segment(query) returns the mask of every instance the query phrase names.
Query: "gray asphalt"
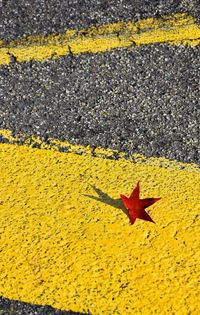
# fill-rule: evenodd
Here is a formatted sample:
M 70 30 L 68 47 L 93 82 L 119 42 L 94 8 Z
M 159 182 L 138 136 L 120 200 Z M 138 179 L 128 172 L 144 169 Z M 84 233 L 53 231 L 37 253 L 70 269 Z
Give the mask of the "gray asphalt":
M 8 39 L 14 39 L 29 34 L 46 34 L 54 32 L 64 32 L 68 29 L 78 29 L 85 28 L 92 25 L 100 25 L 103 23 L 108 23 L 120 21 L 135 21 L 139 19 L 150 17 L 158 17 L 162 15 L 182 12 L 186 12 L 192 15 L 200 21 L 200 7 L 199 0 L 127 0 L 40 0 L 18 0 L 2 0 L 3 5 L 2 26 L 0 29 L 1 38 Z
M 12 130 L 14 135 L 23 134 L 32 134 L 39 135 L 46 141 L 51 137 L 69 141 L 73 143 L 117 149 L 128 154 L 139 153 L 149 156 L 160 156 L 179 161 L 200 163 L 200 105 L 199 101 L 200 93 L 200 48 L 178 47 L 161 44 L 151 46 L 134 47 L 126 50 L 120 49 L 102 54 L 84 54 L 77 56 L 71 55 L 55 60 L 49 60 L 43 63 L 33 62 L 17 64 L 14 59 L 12 65 L 0 67 L 0 129 L 6 128 Z M 3 1 L 3 17 L 0 32 L 0 37 L 8 40 L 21 37 L 27 34 L 46 34 L 54 32 L 63 32 L 67 29 L 78 29 L 90 26 L 119 21 L 132 21 L 147 17 L 151 17 L 180 12 L 187 12 L 195 17 L 200 21 L 200 9 L 199 0 L 195 1 L 102 1 L 9 1 Z M 0 314 L 39 314 L 66 314 L 49 308 L 38 307 L 22 303 L 11 302 L 0 298 Z
M 83 313 L 68 311 L 62 311 L 55 309 L 50 306 L 42 306 L 26 303 L 21 302 L 17 301 L 13 301 L 2 297 L 0 297 L 0 315 L 92 315 L 89 313 Z
M 164 157 L 180 161 L 200 163 L 200 107 L 199 103 L 200 61 L 199 48 L 178 47 L 165 45 L 155 45 L 135 48 L 128 50 L 121 49 L 101 54 L 84 54 L 77 56 L 70 55 L 56 61 L 50 60 L 43 63 L 32 62 L 19 64 L 14 62 L 11 66 L 2 67 L 0 71 L 2 105 L 0 111 L 0 127 L 11 129 L 15 134 L 26 133 L 38 135 L 47 140 L 49 136 L 60 139 L 66 139 L 73 143 L 117 149 L 132 154 L 136 152 L 149 156 Z

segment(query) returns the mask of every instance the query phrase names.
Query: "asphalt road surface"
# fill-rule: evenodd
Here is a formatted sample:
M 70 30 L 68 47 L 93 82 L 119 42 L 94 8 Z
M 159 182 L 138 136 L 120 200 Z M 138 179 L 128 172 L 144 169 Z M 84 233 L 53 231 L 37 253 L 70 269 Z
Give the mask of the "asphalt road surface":
M 71 54 L 55 60 L 50 59 L 42 63 L 34 61 L 19 63 L 13 60 L 10 65 L 0 67 L 0 128 L 12 130 L 14 135 L 23 134 L 40 136 L 46 143 L 49 137 L 63 140 L 67 139 L 70 143 L 115 149 L 129 154 L 138 153 L 143 154 L 147 157 L 165 157 L 172 160 L 200 164 L 200 106 L 199 102 L 200 94 L 200 54 L 199 47 L 174 46 L 166 44 L 157 44 L 123 49 L 118 49 L 99 54 L 84 53 L 76 56 Z M 18 1 L 3 1 L 1 39 L 10 40 L 22 37 L 26 35 L 58 33 L 71 29 L 81 29 L 89 26 L 121 21 L 136 21 L 143 18 L 152 17 L 159 17 L 163 15 L 182 12 L 188 13 L 200 21 L 200 8 L 199 1 L 102 1 Z M 76 314 L 17 302 L 9 302 L 2 297 L 0 301 L 0 314 L 24 315 L 29 314 Z M 1 136 L 1 143 L 6 140 Z

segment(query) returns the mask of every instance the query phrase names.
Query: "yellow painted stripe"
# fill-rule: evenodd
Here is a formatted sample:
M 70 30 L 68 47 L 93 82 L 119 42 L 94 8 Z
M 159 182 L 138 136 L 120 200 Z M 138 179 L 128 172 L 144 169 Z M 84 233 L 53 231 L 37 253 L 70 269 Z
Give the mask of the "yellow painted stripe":
M 184 170 L 195 172 L 199 172 L 200 170 L 199 166 L 193 163 L 188 163 L 178 162 L 173 160 L 169 160 L 164 157 L 160 158 L 156 158 L 152 157 L 147 159 L 144 155 L 136 153 L 131 156 L 126 154 L 125 152 L 120 152 L 117 150 L 110 149 L 106 149 L 101 147 L 97 147 L 94 149 L 88 145 L 89 146 L 75 145 L 67 141 L 61 141 L 57 139 L 53 138 L 48 138 L 48 143 L 43 141 L 40 137 L 37 137 L 33 135 L 21 134 L 14 136 L 11 130 L 5 129 L 0 129 L 0 136 L 11 144 L 22 144 L 26 146 L 34 148 L 37 147 L 44 149 L 56 151 L 62 151 L 70 153 L 92 157 L 97 157 L 99 158 L 116 160 L 116 157 L 121 160 L 125 159 L 131 162 L 136 163 L 141 163 L 147 165 L 151 165 L 155 166 L 164 167 L 176 170 Z
M 54 34 L 46 36 L 28 36 L 27 38 L 19 40 L 14 40 L 7 44 L 2 39 L 0 42 L 0 64 L 10 64 L 10 55 L 14 56 L 18 62 L 34 60 L 43 61 L 50 57 L 55 58 L 68 54 L 70 51 L 74 54 L 78 54 L 86 52 L 95 53 L 104 52 L 116 48 L 123 48 L 135 45 L 162 43 L 179 44 L 194 46 L 199 45 L 200 39 L 200 28 L 196 23 L 194 18 L 186 14 L 174 14 L 170 16 L 164 16 L 161 18 L 150 18 L 136 22 L 121 22 L 105 25 L 98 27 L 93 26 L 87 29 L 79 30 L 71 30 L 67 31 L 63 34 Z
M 38 149 L 23 145 L 11 144 L 0 144 L 0 209 L 0 295 L 9 298 L 34 303 L 49 305 L 65 310 L 84 311 L 90 310 L 92 314 L 173 314 L 199 314 L 198 305 L 198 280 L 200 275 L 199 264 L 199 241 L 200 169 L 194 165 L 186 165 L 161 159 L 148 160 L 144 158 L 136 161 L 124 159 L 114 160 L 97 157 L 93 157 L 89 150 L 79 147 L 68 153 L 61 153 L 55 150 Z M 139 179 L 141 184 L 141 197 L 161 197 L 162 199 L 148 210 L 156 224 L 138 220 L 132 227 L 121 208 L 122 205 L 118 198 L 121 193 L 128 195 Z M 7 131 L 7 136 L 12 141 L 17 141 Z M 80 148 L 84 154 L 80 155 Z

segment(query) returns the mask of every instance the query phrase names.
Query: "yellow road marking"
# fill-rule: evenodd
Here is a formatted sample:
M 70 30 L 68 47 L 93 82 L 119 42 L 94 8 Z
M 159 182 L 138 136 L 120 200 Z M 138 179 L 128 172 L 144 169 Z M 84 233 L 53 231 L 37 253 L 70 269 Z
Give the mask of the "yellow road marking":
M 125 159 L 131 161 L 129 162 L 139 163 L 161 167 L 170 167 L 170 169 L 181 170 L 185 169 L 188 171 L 199 172 L 199 166 L 193 163 L 189 163 L 189 164 L 166 159 L 167 158 L 156 158 L 152 157 L 147 159 L 141 154 L 134 153 L 133 156 L 129 156 L 124 152 L 119 152 L 118 150 L 106 149 L 101 147 L 97 147 L 94 149 L 89 146 L 86 147 L 81 145 L 74 145 L 67 141 L 61 141 L 57 139 L 53 138 L 48 138 L 48 143 L 43 141 L 40 137 L 36 137 L 32 135 L 21 134 L 14 136 L 11 130 L 5 129 L 0 129 L 0 136 L 7 140 L 11 144 L 22 144 L 26 146 L 35 148 L 36 147 L 49 150 L 58 151 L 62 150 L 69 153 L 74 153 L 80 155 L 89 156 L 89 157 L 93 156 L 106 159 L 116 159 L 116 155 L 120 160 Z
M 6 43 L 2 40 L 0 40 L 0 64 L 9 64 L 11 60 L 10 55 L 14 56 L 18 62 L 28 61 L 32 60 L 43 61 L 51 57 L 56 58 L 68 54 L 70 51 L 74 54 L 78 54 L 86 52 L 95 53 L 104 52 L 116 48 L 122 48 L 129 47 L 133 45 L 137 45 L 161 43 L 168 43 L 176 45 L 180 44 L 192 46 L 197 46 L 200 42 L 200 28 L 193 17 L 183 13 L 181 14 L 174 14 L 170 16 L 164 16 L 161 18 L 151 18 L 140 20 L 137 22 L 121 22 L 105 25 L 98 27 L 93 26 L 87 29 L 79 30 L 71 30 L 67 31 L 63 34 L 54 34 L 46 36 L 42 35 L 34 36 L 29 36 L 24 39 L 11 41 L 10 43 Z
M 70 153 L 61 153 L 55 150 L 35 149 L 24 145 L 10 144 L 0 144 L 0 199 L 3 203 L 0 207 L 0 295 L 12 299 L 53 306 L 64 310 L 85 311 L 89 309 L 92 314 L 160 314 L 198 314 L 199 248 L 198 216 L 200 203 L 200 171 L 198 166 L 184 164 L 175 162 L 171 163 L 165 159 L 156 159 L 149 161 L 143 157 L 135 162 L 124 159 L 115 160 L 93 157 L 88 147 L 84 152 L 84 148 L 73 146 Z M 121 193 L 128 195 L 139 179 L 141 184 L 141 197 L 163 197 L 160 201 L 148 209 L 156 225 L 139 220 L 131 227 L 126 216 L 120 208 L 121 204 L 118 198 Z M 7 136 L 12 141 L 17 140 L 7 132 Z M 81 149 L 83 154 L 79 155 Z

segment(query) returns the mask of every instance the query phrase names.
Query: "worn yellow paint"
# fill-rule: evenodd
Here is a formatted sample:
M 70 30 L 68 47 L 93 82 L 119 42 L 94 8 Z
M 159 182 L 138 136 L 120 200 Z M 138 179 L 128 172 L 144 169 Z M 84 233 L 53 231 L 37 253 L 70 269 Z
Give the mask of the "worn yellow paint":
M 116 48 L 125 48 L 134 45 L 138 45 L 160 43 L 168 43 L 176 45 L 183 44 L 183 45 L 196 46 L 200 44 L 200 28 L 193 17 L 183 13 L 164 16 L 161 18 L 149 18 L 144 20 L 140 20 L 136 22 L 121 22 L 99 26 L 100 27 L 93 26 L 87 29 L 79 30 L 69 30 L 62 34 L 58 34 L 30 36 L 23 39 L 11 41 L 10 43 L 4 43 L 3 39 L 0 42 L 0 64 L 10 64 L 10 55 L 14 56 L 18 62 L 34 60 L 43 61 L 49 58 L 57 58 L 66 55 L 71 51 L 74 54 L 79 54 L 84 52 L 97 53 Z
M 199 222 L 200 194 L 200 171 L 197 165 L 190 165 L 169 161 L 165 159 L 147 159 L 137 156 L 133 159 L 121 158 L 117 160 L 109 159 L 111 151 L 103 158 L 107 150 L 97 149 L 97 157 L 92 156 L 91 149 L 71 145 L 69 154 L 56 151 L 56 145 L 45 149 L 38 149 L 13 143 L 18 140 L 7 131 L 1 131 L 2 135 L 14 144 L 0 144 L 0 199 L 2 203 L 0 207 L 0 295 L 8 298 L 51 306 L 65 310 L 84 311 L 90 310 L 91 314 L 182 314 L 199 314 L 198 303 L 199 256 Z M 129 194 L 139 179 L 141 184 L 141 197 L 162 197 L 160 201 L 147 209 L 156 224 L 138 220 L 132 227 L 121 208 L 123 204 L 118 200 L 120 193 Z M 54 144 L 59 142 L 54 139 Z
M 142 163 L 148 165 L 167 167 L 170 167 L 170 169 L 178 170 L 187 169 L 186 171 L 199 172 L 199 166 L 193 163 L 189 163 L 189 164 L 181 162 L 177 163 L 176 161 L 166 159 L 165 157 L 159 158 L 149 157 L 148 159 L 141 154 L 136 153 L 129 157 L 125 152 L 120 152 L 117 150 L 110 149 L 106 149 L 101 147 L 97 147 L 94 149 L 88 145 L 89 146 L 84 146 L 70 143 L 69 141 L 63 141 L 53 138 L 48 138 L 48 142 L 44 142 L 39 136 L 37 137 L 33 135 L 23 134 L 13 135 L 12 131 L 7 129 L 0 129 L 0 135 L 3 139 L 12 144 L 22 144 L 26 146 L 33 147 L 38 147 L 44 149 L 50 149 L 54 151 L 58 151 L 63 150 L 69 153 L 74 153 L 79 155 L 90 156 L 95 156 L 101 158 L 112 159 L 116 159 L 116 155 L 119 160 L 125 159 L 135 163 Z

